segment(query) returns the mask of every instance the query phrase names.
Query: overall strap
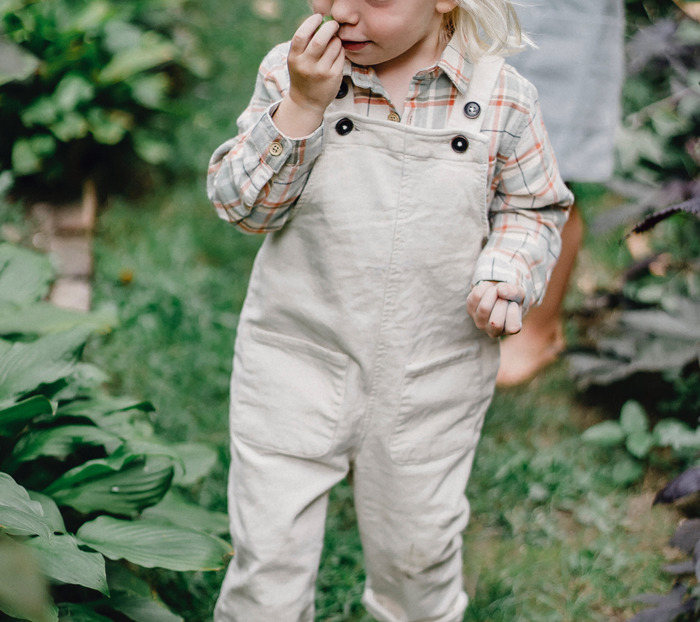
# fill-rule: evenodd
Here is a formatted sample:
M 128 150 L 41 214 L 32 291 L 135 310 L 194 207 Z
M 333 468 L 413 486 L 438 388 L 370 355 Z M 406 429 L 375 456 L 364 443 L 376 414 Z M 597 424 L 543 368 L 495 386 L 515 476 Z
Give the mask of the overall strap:
M 448 128 L 465 130 L 477 135 L 481 130 L 487 108 L 490 102 L 492 93 L 498 80 L 501 68 L 504 62 L 503 57 L 494 55 L 482 56 L 474 65 L 471 78 L 467 89 L 464 93 L 460 93 L 455 102 L 448 124 Z

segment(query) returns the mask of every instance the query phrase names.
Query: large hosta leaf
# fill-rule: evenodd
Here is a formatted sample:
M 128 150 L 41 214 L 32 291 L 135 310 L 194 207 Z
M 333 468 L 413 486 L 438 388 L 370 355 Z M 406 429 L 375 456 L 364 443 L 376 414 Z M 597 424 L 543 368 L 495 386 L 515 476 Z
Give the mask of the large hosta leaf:
M 36 302 L 21 305 L 9 304 L 0 305 L 0 334 L 12 334 L 45 335 L 65 331 L 77 326 L 84 326 L 100 332 L 106 332 L 118 324 L 118 319 L 114 308 L 106 305 L 89 312 L 61 308 L 47 302 Z
M 165 456 L 132 456 L 115 461 L 115 458 L 91 461 L 69 471 L 50 485 L 42 492 L 53 497 L 59 506 L 69 506 L 83 513 L 102 511 L 120 515 L 132 516 L 161 500 L 171 485 L 174 471 L 171 459 Z
M 80 352 L 92 330 L 82 326 L 68 331 L 43 337 L 29 343 L 16 342 L 0 359 L 0 405 L 8 405 L 6 402 L 35 390 L 41 385 L 51 383 L 68 376 L 75 365 Z
M 13 478 L 6 473 L 0 472 L 0 530 L 12 535 L 26 536 L 37 535 L 49 538 L 52 532 L 51 522 L 45 517 L 41 504 L 31 500 L 26 489 L 15 482 Z
M 227 513 L 211 511 L 188 501 L 175 489 L 171 489 L 158 504 L 143 511 L 144 518 L 162 520 L 180 526 L 220 535 L 228 533 L 229 524 Z
M 105 516 L 101 516 L 82 525 L 76 535 L 83 542 L 111 559 L 125 559 L 132 563 L 149 568 L 158 567 L 178 571 L 210 570 L 222 568 L 225 564 L 225 557 L 230 554 L 230 547 L 223 540 L 192 529 L 188 529 L 155 520 L 144 520 L 127 521 Z
M 76 451 L 79 447 L 87 445 L 104 447 L 109 455 L 124 443 L 118 436 L 92 425 L 64 425 L 53 428 L 38 430 L 27 433 L 17 442 L 10 461 L 11 466 L 45 456 L 53 457 L 63 460 Z
M 49 578 L 60 583 L 79 585 L 99 591 L 107 595 L 109 594 L 105 569 L 105 561 L 103 556 L 99 553 L 84 551 L 78 547 L 78 541 L 72 535 L 56 535 L 49 540 L 38 538 L 31 539 L 27 543 L 35 552 L 43 573 Z
M 13 436 L 19 432 L 27 423 L 36 417 L 43 415 L 49 415 L 53 414 L 53 406 L 49 400 L 42 396 L 34 396 L 4 409 L 0 410 L 0 436 Z
M 166 609 L 164 605 L 150 598 L 133 596 L 127 596 L 123 597 L 115 597 L 110 600 L 110 606 L 116 610 L 124 614 L 131 620 L 135 622 L 183 622 L 183 618 Z

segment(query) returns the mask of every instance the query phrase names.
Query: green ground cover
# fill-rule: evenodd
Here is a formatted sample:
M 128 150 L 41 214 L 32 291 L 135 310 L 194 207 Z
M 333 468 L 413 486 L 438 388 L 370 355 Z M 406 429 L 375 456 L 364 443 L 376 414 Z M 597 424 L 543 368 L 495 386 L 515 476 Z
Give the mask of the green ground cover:
M 182 122 L 174 141 L 182 169 L 176 179 L 154 180 L 152 189 L 141 198 L 113 198 L 99 216 L 95 242 L 95 305 L 116 304 L 122 324 L 115 332 L 91 342 L 87 356 L 111 371 L 115 391 L 149 398 L 156 406 L 156 427 L 171 440 L 210 441 L 220 450 L 221 467 L 192 494 L 198 502 L 212 509 L 225 510 L 228 385 L 236 326 L 252 261 L 260 239 L 243 235 L 218 220 L 204 193 L 204 179 L 208 155 L 222 141 L 235 133 L 235 120 L 250 96 L 257 64 L 270 45 L 289 36 L 305 9 L 303 2 L 281 4 L 282 17 L 272 20 L 256 15 L 250 2 L 237 2 L 234 10 L 221 11 L 220 2 L 205 0 L 197 27 L 208 33 L 207 42 L 216 64 L 213 76 L 176 110 Z M 628 619 L 638 607 L 629 599 L 640 592 L 666 592 L 671 581 L 660 571 L 667 554 L 662 547 L 677 519 L 671 511 L 650 507 L 663 476 L 649 468 L 643 480 L 622 486 L 612 473 L 622 454 L 585 445 L 579 436 L 584 429 L 611 414 L 598 405 L 586 403 L 575 390 L 563 358 L 528 387 L 498 392 L 490 409 L 468 491 L 473 517 L 466 533 L 465 576 L 472 603 L 465 621 L 579 622 Z M 351 489 L 345 483 L 333 491 L 327 526 L 326 546 L 318 583 L 317 620 L 327 622 L 369 622 L 360 602 L 363 575 L 360 545 L 354 522 Z M 611 283 L 629 257 L 619 243 L 620 229 L 587 238 L 568 306 L 575 307 L 595 286 Z M 189 622 L 204 622 L 209 618 L 222 573 L 172 575 L 159 573 L 154 580 L 171 585 L 169 603 Z M 577 187 L 586 215 L 613 209 L 619 199 L 599 186 Z

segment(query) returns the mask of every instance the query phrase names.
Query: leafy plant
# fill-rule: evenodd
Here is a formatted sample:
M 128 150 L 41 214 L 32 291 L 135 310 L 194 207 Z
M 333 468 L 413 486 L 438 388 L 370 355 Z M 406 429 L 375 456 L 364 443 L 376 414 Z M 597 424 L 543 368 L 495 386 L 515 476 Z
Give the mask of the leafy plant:
M 43 301 L 53 273 L 46 257 L 5 244 L 0 246 L 0 335 L 0 397 L 0 597 L 0 611 L 14 617 L 33 621 L 122 619 L 163 621 L 180 620 L 151 595 L 152 588 L 140 577 L 137 568 L 162 568 L 176 571 L 221 569 L 231 547 L 215 535 L 227 532 L 227 516 L 209 511 L 187 501 L 187 491 L 209 473 L 219 457 L 208 445 L 188 443 L 168 444 L 156 435 L 148 414 L 154 409 L 150 403 L 104 393 L 105 373 L 81 361 L 81 351 L 95 329 L 109 330 L 116 324 L 112 313 L 105 309 L 88 314 L 55 310 Z M 25 578 L 26 592 L 7 589 L 17 566 Z M 43 576 L 51 583 L 50 593 L 42 586 Z
M 700 466 L 694 466 L 683 472 L 657 493 L 653 504 L 675 504 L 689 518 L 681 523 L 669 541 L 670 546 L 690 556 L 688 560 L 674 563 L 666 566 L 665 571 L 677 577 L 695 576 L 696 581 L 700 581 L 700 508 L 696 502 L 700 493 Z M 672 622 L 679 619 L 688 622 L 700 620 L 700 586 L 691 587 L 684 579 L 679 579 L 667 595 L 643 595 L 636 599 L 654 606 L 637 614 L 630 622 Z
M 649 418 L 642 405 L 633 400 L 628 400 L 622 407 L 618 421 L 608 420 L 589 427 L 582 435 L 582 441 L 603 447 L 623 447 L 630 457 L 626 460 L 617 459 L 613 471 L 613 476 L 619 483 L 624 484 L 639 480 L 644 474 L 643 466 L 650 458 L 654 449 L 671 449 L 679 458 L 687 460 L 695 456 L 700 450 L 700 429 L 692 429 L 684 422 L 671 418 L 663 418 L 651 429 Z
M 88 175 L 96 175 L 98 170 L 114 172 L 122 160 L 140 160 L 142 164 L 160 164 L 167 160 L 169 152 L 168 135 L 172 125 L 164 114 L 169 100 L 182 89 L 185 74 L 204 75 L 207 65 L 197 50 L 196 42 L 185 27 L 187 0 L 157 0 L 151 3 L 140 0 L 0 0 L 0 123 L 3 128 L 3 140 L 0 146 L 0 169 L 11 171 L 14 179 L 47 187 L 79 185 Z

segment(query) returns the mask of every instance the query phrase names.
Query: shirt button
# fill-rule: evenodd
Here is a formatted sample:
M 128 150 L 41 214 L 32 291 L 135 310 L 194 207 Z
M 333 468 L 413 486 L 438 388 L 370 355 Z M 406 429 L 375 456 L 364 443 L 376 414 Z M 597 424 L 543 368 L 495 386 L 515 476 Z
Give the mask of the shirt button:
M 476 102 L 472 101 L 467 103 L 464 107 L 464 113 L 469 119 L 473 119 L 477 118 L 480 114 L 481 110 L 480 105 Z
M 336 95 L 336 99 L 342 99 L 348 94 L 349 90 L 348 84 L 344 81 L 342 81 L 338 92 Z
M 338 134 L 342 136 L 349 134 L 353 130 L 354 126 L 353 122 L 347 118 L 343 118 L 336 124 L 335 128 Z
M 467 138 L 461 135 L 452 138 L 451 145 L 454 151 L 458 153 L 463 153 L 467 151 L 469 144 Z
M 397 112 L 393 111 L 389 113 L 388 117 L 387 117 L 389 121 L 396 122 L 400 122 L 401 119 L 399 114 Z
M 269 151 L 272 156 L 278 156 L 282 154 L 284 150 L 283 146 L 280 142 L 274 141 L 270 146 L 270 147 Z

